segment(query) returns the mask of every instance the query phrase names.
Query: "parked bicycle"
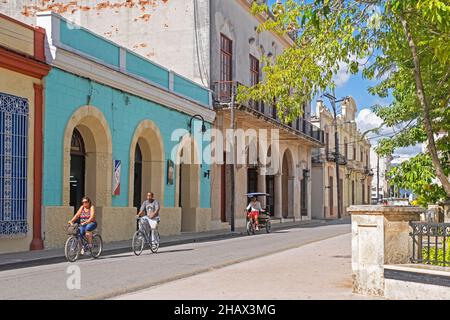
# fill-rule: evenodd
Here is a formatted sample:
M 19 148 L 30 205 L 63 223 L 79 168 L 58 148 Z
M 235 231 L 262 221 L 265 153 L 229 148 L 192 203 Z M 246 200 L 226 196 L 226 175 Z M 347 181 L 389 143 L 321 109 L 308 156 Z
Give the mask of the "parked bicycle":
M 136 256 L 140 256 L 147 245 L 153 253 L 157 253 L 160 245 L 160 237 L 158 227 L 152 230 L 149 224 L 142 218 L 138 217 L 137 219 L 139 224 L 139 229 L 135 233 L 132 240 L 132 247 L 133 251 Z M 154 235 L 154 241 L 152 241 L 152 232 Z
M 92 237 L 92 246 L 89 246 L 88 241 L 85 235 L 81 235 L 78 224 L 74 224 L 72 225 L 68 225 L 67 232 L 69 236 L 65 244 L 65 256 L 68 261 L 73 262 L 77 261 L 83 250 L 85 254 L 86 253 L 90 253 L 91 257 L 95 259 L 99 258 L 102 252 L 103 248 L 103 242 L 100 234 L 94 231 Z

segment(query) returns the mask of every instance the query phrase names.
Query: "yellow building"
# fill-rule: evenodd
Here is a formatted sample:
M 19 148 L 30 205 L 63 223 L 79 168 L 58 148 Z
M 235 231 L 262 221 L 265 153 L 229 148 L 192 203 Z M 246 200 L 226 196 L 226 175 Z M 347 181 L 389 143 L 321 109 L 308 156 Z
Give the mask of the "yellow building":
M 43 77 L 48 74 L 50 67 L 45 63 L 44 48 L 45 31 L 40 28 L 34 28 L 0 14 L 0 143 L 1 147 L 0 162 L 0 253 L 42 249 L 43 245 L 41 230 L 41 199 L 42 177 L 42 137 Z
M 337 128 L 339 143 L 339 182 L 342 190 L 340 202 L 338 199 L 336 177 L 335 144 L 334 114 L 328 110 L 321 100 L 317 103 L 317 113 L 312 122 L 325 131 L 325 147 L 313 150 L 312 165 L 312 212 L 313 218 L 326 219 L 338 217 L 338 203 L 341 203 L 341 211 L 343 216 L 347 215 L 346 210 L 348 206 L 353 205 L 369 204 L 371 196 L 371 181 L 373 176 L 370 165 L 370 151 L 371 145 L 368 139 L 359 131 L 355 120 L 357 109 L 355 100 L 351 97 L 342 102 L 341 111 L 337 116 Z

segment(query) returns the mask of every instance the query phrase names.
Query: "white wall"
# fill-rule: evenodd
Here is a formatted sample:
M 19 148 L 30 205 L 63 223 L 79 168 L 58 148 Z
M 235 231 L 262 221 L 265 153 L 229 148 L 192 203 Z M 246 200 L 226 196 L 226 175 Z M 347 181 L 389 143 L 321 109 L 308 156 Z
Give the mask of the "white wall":
M 66 18 L 98 34 L 140 54 L 145 57 L 201 84 L 208 86 L 207 79 L 209 75 L 209 0 L 192 0 L 146 1 L 130 0 L 128 8 L 125 1 L 82 0 L 75 2 L 68 0 L 59 0 L 56 8 L 66 8 L 56 11 Z M 0 12 L 4 13 L 15 18 L 28 23 L 36 24 L 33 7 L 38 3 L 34 0 L 16 0 L 5 3 L 0 0 Z M 46 2 L 43 6 L 39 5 L 41 9 L 45 9 L 54 2 Z M 26 11 L 28 16 L 24 15 Z

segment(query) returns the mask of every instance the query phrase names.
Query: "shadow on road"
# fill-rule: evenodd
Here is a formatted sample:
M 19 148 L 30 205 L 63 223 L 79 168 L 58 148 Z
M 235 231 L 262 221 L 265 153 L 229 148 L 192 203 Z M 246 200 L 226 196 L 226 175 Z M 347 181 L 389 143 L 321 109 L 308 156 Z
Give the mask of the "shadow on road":
M 98 258 L 98 260 L 108 260 L 113 259 L 126 258 L 131 256 L 135 256 L 134 254 L 130 252 L 131 253 L 111 256 L 106 255 Z M 167 253 L 172 253 L 183 252 L 192 251 L 195 249 L 180 249 L 176 250 L 162 250 L 157 252 L 156 255 L 166 254 Z M 151 253 L 151 251 L 146 249 L 141 255 L 142 256 L 146 255 L 147 256 L 154 255 L 156 254 Z
M 333 225 L 350 225 L 351 221 L 348 217 L 342 219 L 328 220 L 312 220 L 309 224 L 295 225 L 273 224 L 271 233 L 277 234 L 288 233 L 288 230 L 297 229 L 305 229 L 316 228 Z M 183 241 L 178 241 L 166 243 L 162 242 L 161 244 L 161 248 L 165 248 L 176 245 L 198 243 L 221 241 L 229 239 L 238 238 L 249 237 L 244 229 L 240 232 L 219 234 L 214 238 L 209 237 L 201 238 L 196 238 Z M 52 264 L 66 262 L 62 248 L 61 252 L 61 256 L 48 258 L 43 260 L 23 261 L 17 263 L 13 263 L 9 265 L 0 265 L 0 272 L 13 269 L 18 269 Z M 129 256 L 131 252 L 131 247 L 123 247 L 107 250 L 105 251 L 100 259 L 121 258 Z M 166 251 L 162 250 L 158 254 L 163 253 L 167 253 L 181 251 L 192 250 L 194 249 L 174 250 L 170 250 Z M 88 256 L 82 258 L 78 261 L 85 261 L 92 258 Z M 256 234 L 257 235 L 262 236 L 267 234 L 264 232 Z

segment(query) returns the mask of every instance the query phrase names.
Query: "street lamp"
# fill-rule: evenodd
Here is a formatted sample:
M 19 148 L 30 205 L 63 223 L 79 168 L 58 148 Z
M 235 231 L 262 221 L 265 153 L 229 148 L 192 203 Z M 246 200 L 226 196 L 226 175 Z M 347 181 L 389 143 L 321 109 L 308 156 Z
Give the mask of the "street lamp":
M 325 93 L 324 96 L 329 99 L 332 105 L 333 111 L 333 116 L 334 120 L 333 122 L 335 130 L 335 151 L 334 158 L 336 166 L 336 183 L 337 187 L 338 215 L 338 219 L 340 219 L 342 214 L 341 201 L 342 191 L 340 187 L 340 178 L 339 157 L 340 153 L 339 152 L 339 140 L 337 126 L 338 128 L 337 122 L 337 118 L 336 103 L 344 101 L 348 99 L 350 97 L 345 97 L 339 100 L 336 100 L 336 97 L 328 93 Z
M 207 131 L 205 124 L 205 120 L 204 119 L 201 115 L 197 114 L 195 115 L 193 115 L 190 119 L 190 123 L 189 121 L 188 127 L 190 130 L 191 135 L 192 133 L 192 123 L 194 119 L 200 120 L 202 121 L 202 125 L 201 132 L 204 133 Z

